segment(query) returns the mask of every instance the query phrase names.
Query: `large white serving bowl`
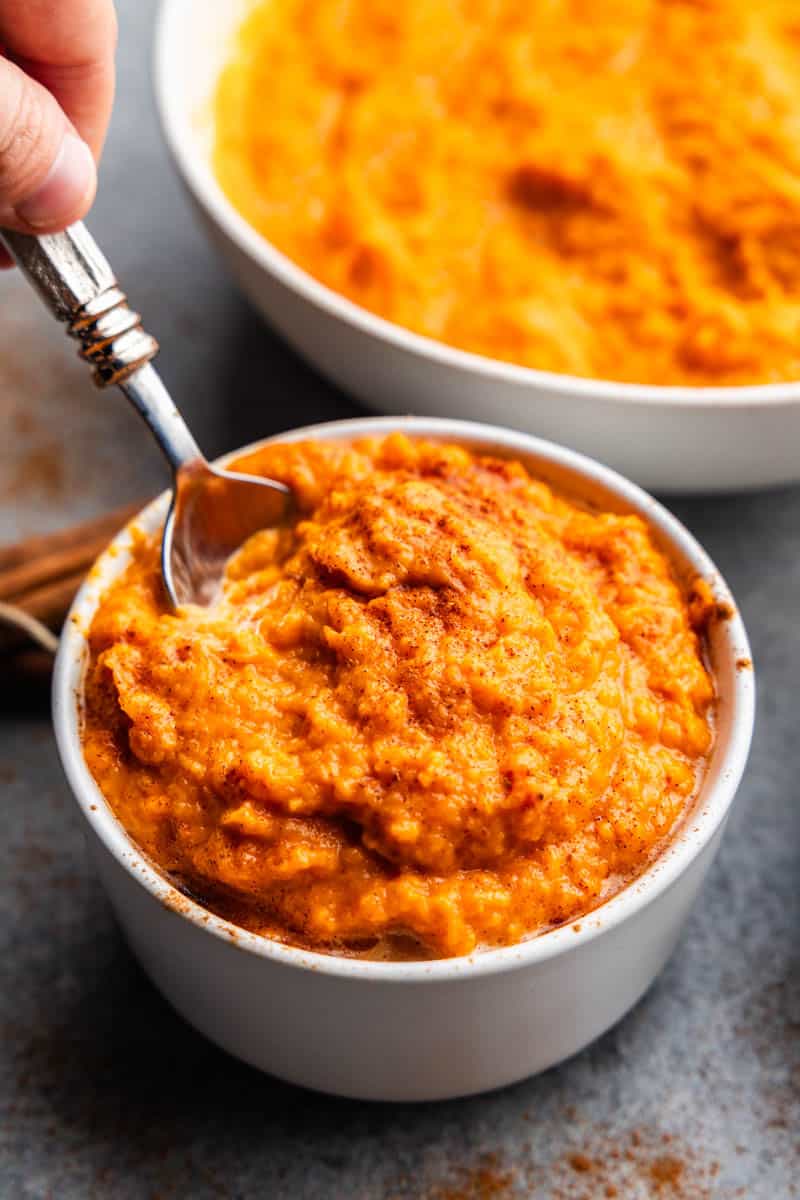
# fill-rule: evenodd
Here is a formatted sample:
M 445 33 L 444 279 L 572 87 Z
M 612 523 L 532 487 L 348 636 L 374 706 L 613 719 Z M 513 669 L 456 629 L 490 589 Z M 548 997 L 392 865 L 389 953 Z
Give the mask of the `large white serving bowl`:
M 158 26 L 155 65 L 157 99 L 166 138 L 202 223 L 252 302 L 303 356 L 332 380 L 373 409 L 396 414 L 423 413 L 501 423 L 570 445 L 607 463 L 649 489 L 666 493 L 735 490 L 800 481 L 800 382 L 735 388 L 661 387 L 590 380 L 520 367 L 465 352 L 416 334 L 369 313 L 313 279 L 252 228 L 226 198 L 211 169 L 212 95 L 234 33 L 251 0 L 163 0 Z
M 264 1070 L 301 1085 L 353 1097 L 387 1100 L 428 1100 L 469 1094 L 501 1086 L 542 1070 L 571 1055 L 609 1028 L 636 1002 L 666 962 L 717 848 L 747 758 L 753 725 L 754 685 L 746 633 L 725 583 L 695 539 L 663 507 L 617 474 L 571 451 L 511 430 L 451 420 L 371 418 L 331 423 L 280 435 L 280 440 L 342 440 L 400 429 L 412 435 L 453 441 L 524 461 L 532 472 L 573 495 L 613 510 L 640 512 L 682 576 L 707 578 L 728 617 L 713 623 L 708 653 L 718 692 L 718 726 L 712 758 L 697 801 L 666 851 L 636 882 L 583 919 L 518 945 L 455 959 L 419 962 L 374 962 L 330 956 L 281 945 L 231 925 L 177 891 L 137 849 L 111 811 L 87 769 L 80 745 L 80 697 L 87 652 L 86 632 L 101 594 L 128 562 L 129 532 L 123 532 L 101 559 L 77 597 L 61 638 L 54 679 L 54 720 L 61 760 L 86 823 L 89 843 L 102 882 L 135 955 L 164 996 L 197 1029 L 231 1053 Z M 154 530 L 165 515 L 167 496 L 160 497 L 135 522 Z

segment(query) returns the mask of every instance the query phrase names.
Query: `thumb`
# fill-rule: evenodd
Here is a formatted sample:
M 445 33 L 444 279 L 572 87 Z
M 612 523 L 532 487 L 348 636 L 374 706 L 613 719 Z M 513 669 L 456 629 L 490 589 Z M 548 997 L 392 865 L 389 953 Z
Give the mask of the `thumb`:
M 90 149 L 79 137 L 52 95 L 10 61 L 0 58 L 0 225 L 27 233 L 56 232 L 82 217 L 91 205 L 96 187 L 96 168 Z

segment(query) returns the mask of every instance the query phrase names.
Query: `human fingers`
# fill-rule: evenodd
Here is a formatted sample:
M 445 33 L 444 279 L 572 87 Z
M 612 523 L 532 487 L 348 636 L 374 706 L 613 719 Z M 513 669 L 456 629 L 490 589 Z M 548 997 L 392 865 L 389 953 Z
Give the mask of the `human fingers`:
M 0 225 L 29 233 L 54 232 L 81 218 L 92 204 L 96 186 L 96 168 L 90 148 L 78 135 L 51 93 L 8 60 L 0 59 Z
M 96 158 L 100 154 L 111 112 L 114 90 L 114 57 L 117 33 L 116 17 L 112 0 L 0 0 L 0 39 L 6 54 L 29 75 L 52 93 L 79 134 L 91 146 Z

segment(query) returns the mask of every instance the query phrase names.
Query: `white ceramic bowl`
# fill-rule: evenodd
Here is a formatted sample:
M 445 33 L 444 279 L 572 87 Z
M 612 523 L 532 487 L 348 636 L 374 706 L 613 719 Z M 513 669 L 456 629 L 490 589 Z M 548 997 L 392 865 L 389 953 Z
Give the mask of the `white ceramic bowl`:
M 736 388 L 660 387 L 589 380 L 529 369 L 467 353 L 413 333 L 377 317 L 323 286 L 284 256 L 245 221 L 226 198 L 211 171 L 212 119 L 211 98 L 234 31 L 251 0 L 163 0 L 157 32 L 155 79 L 158 104 L 167 141 L 204 227 L 253 303 L 303 356 L 332 380 L 373 409 L 396 414 L 415 412 L 504 424 L 566 444 L 604 461 L 653 491 L 672 492 L 738 490 L 800 480 L 800 382 Z
M 86 653 L 85 635 L 100 594 L 127 564 L 128 533 L 121 534 L 79 593 L 62 635 L 54 679 L 54 719 L 61 760 L 88 827 L 89 844 L 102 881 L 132 949 L 160 991 L 192 1025 L 235 1056 L 292 1082 L 352 1097 L 389 1100 L 427 1100 L 468 1094 L 504 1085 L 544 1069 L 578 1051 L 617 1021 L 644 992 L 666 961 L 719 844 L 725 821 L 746 761 L 753 725 L 754 687 L 745 631 L 723 580 L 693 537 L 655 501 L 613 472 L 570 451 L 509 430 L 449 420 L 374 418 L 326 424 L 281 435 L 281 441 L 309 437 L 338 440 L 399 428 L 411 434 L 461 442 L 525 461 L 533 472 L 571 493 L 614 510 L 641 513 L 681 573 L 704 576 L 734 615 L 713 625 L 709 652 L 719 695 L 717 742 L 698 801 L 667 851 L 636 882 L 581 921 L 514 946 L 455 959 L 409 963 L 380 963 L 333 957 L 284 946 L 234 927 L 179 893 L 139 852 L 104 801 L 85 764 L 80 747 L 79 700 Z M 161 496 L 137 521 L 150 530 L 164 518 L 167 497 Z

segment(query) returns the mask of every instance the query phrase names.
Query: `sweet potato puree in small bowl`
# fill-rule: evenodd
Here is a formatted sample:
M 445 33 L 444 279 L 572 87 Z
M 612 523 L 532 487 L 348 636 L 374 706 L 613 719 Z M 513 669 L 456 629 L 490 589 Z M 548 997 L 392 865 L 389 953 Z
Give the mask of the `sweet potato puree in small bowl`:
M 63 630 L 54 676 L 54 723 L 62 762 L 84 820 L 93 863 L 133 952 L 164 996 L 195 1028 L 246 1062 L 297 1084 L 360 1099 L 433 1100 L 492 1089 L 550 1067 L 601 1035 L 636 1002 L 666 963 L 715 854 L 747 759 L 755 710 L 747 634 L 725 582 L 690 533 L 658 503 L 610 469 L 558 445 L 515 431 L 470 422 L 406 417 L 335 422 L 286 433 L 247 451 L 247 464 L 288 480 L 296 491 L 301 519 L 242 548 L 216 609 L 168 613 L 159 590 L 155 545 L 169 497 L 155 500 L 98 561 Z
M 222 597 L 212 608 L 169 612 L 160 584 L 157 534 L 136 535 L 130 565 L 104 592 L 90 624 L 82 735 L 86 763 L 115 814 L 144 853 L 184 891 L 236 925 L 280 942 L 326 952 L 376 958 L 443 958 L 518 942 L 584 915 L 639 875 L 661 851 L 695 799 L 713 743 L 715 689 L 706 664 L 705 629 L 715 604 L 708 583 L 680 578 L 639 514 L 598 509 L 555 490 L 513 459 L 452 443 L 382 432 L 350 441 L 312 440 L 266 444 L 238 464 L 283 481 L 297 494 L 298 514 L 289 526 L 255 535 L 231 561 Z

